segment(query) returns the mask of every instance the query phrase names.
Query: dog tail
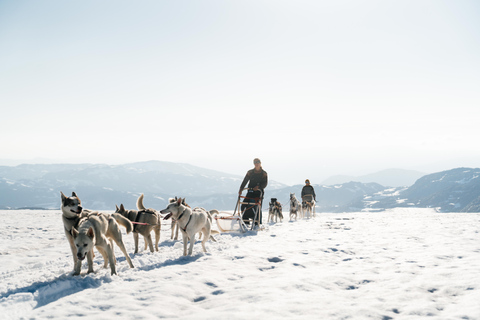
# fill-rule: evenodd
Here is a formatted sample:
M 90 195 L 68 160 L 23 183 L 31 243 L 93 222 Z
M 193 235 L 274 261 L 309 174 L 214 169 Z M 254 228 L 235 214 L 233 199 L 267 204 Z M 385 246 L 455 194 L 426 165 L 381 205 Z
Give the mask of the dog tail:
M 207 216 L 211 224 L 213 221 L 213 217 L 214 217 L 219 214 L 219 211 L 215 209 L 211 209 L 213 210 L 207 211 L 205 210 L 207 214 Z
M 143 202 L 144 194 L 141 194 L 138 199 L 137 202 L 137 209 L 140 210 L 146 210 L 146 209 L 143 204 Z
M 215 209 L 213 209 L 208 212 L 212 217 L 219 214 L 219 211 Z
M 115 213 L 113 214 L 112 214 L 117 223 L 122 226 L 125 227 L 126 231 L 127 235 L 128 234 L 133 231 L 133 225 L 131 221 L 120 214 L 116 213 Z

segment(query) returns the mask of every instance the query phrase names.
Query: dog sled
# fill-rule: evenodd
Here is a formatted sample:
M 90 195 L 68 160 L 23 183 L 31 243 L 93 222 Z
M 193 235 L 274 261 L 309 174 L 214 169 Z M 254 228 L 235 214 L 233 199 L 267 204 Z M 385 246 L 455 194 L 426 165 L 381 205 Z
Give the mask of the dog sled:
M 262 191 L 260 189 L 260 197 L 250 198 L 246 196 L 239 195 L 234 211 L 233 215 L 228 213 L 220 212 L 214 216 L 219 231 L 224 232 L 240 232 L 244 233 L 248 230 L 254 230 L 259 225 L 261 229 L 260 220 L 262 195 Z M 245 217 L 244 216 L 246 212 L 253 213 L 253 218 Z M 241 191 L 250 190 L 246 188 Z
M 312 194 L 307 194 L 302 197 L 302 209 L 304 217 L 309 218 L 315 217 L 315 202 L 314 198 Z

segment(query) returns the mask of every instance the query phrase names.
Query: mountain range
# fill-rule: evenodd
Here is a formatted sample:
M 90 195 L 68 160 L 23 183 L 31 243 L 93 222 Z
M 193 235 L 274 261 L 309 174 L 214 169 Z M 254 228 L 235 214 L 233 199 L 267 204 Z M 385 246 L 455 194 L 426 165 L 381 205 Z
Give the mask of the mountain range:
M 82 205 L 86 208 L 101 210 L 114 210 L 116 205 L 124 204 L 127 209 L 134 209 L 139 195 L 145 194 L 145 206 L 161 209 L 165 206 L 169 198 L 176 196 L 186 197 L 191 206 L 201 206 L 208 209 L 233 210 L 237 200 L 239 186 L 243 177 L 185 164 L 159 161 L 149 161 L 122 165 L 88 164 L 26 164 L 15 166 L 0 166 L 0 209 L 39 208 L 58 209 L 60 205 L 60 190 L 68 196 L 74 190 L 82 200 Z M 372 210 L 382 210 L 395 207 L 407 206 L 422 207 L 435 207 L 442 211 L 461 211 L 476 212 L 480 211 L 480 169 L 458 168 L 450 170 L 421 176 L 411 185 L 392 183 L 400 175 L 412 177 L 419 174 L 398 169 L 388 170 L 362 177 L 368 180 L 343 182 L 329 185 L 314 185 L 317 198 L 317 212 L 338 212 Z M 265 192 L 265 209 L 270 198 L 277 198 L 283 205 L 285 214 L 289 209 L 289 195 L 294 192 L 299 200 L 303 185 L 290 186 L 271 180 Z M 375 177 L 386 184 L 374 182 Z M 390 180 L 385 180 L 387 175 L 391 176 Z
M 323 185 L 330 185 L 341 184 L 352 181 L 355 181 L 363 183 L 370 183 L 374 182 L 380 184 L 384 186 L 395 187 L 411 186 L 420 178 L 426 174 L 426 173 L 414 170 L 409 170 L 399 169 L 393 168 L 395 169 L 388 169 L 373 173 L 365 175 L 359 176 L 341 175 L 337 175 L 330 177 L 322 182 Z

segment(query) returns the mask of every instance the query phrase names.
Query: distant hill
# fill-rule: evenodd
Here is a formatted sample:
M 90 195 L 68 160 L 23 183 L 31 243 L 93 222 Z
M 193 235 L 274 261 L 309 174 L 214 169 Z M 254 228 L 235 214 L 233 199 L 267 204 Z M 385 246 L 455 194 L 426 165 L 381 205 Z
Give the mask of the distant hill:
M 355 176 L 341 175 L 333 176 L 323 181 L 322 184 L 327 185 L 342 184 L 347 182 L 354 181 L 364 183 L 377 183 L 384 186 L 393 187 L 397 187 L 410 186 L 414 184 L 416 180 L 420 178 L 426 174 L 419 171 L 399 169 L 387 169 L 378 172 L 366 175 L 360 176 Z
M 89 164 L 25 164 L 12 167 L 0 166 L 0 209 L 31 207 L 50 208 L 60 208 L 60 190 L 69 195 L 74 190 L 82 200 L 85 208 L 104 210 L 113 210 L 116 204 L 122 203 L 129 209 L 135 208 L 136 200 L 141 193 L 145 193 L 145 205 L 160 208 L 164 206 L 170 197 L 176 196 L 202 200 L 221 194 L 221 198 L 231 198 L 234 194 L 233 208 L 240 183 L 243 177 L 198 167 L 187 164 L 158 161 L 150 161 L 121 165 Z M 287 186 L 270 179 L 269 184 L 270 189 L 281 188 Z M 221 204 L 227 200 L 218 200 Z
M 419 179 L 410 187 L 386 196 L 379 194 L 376 195 L 376 201 L 372 201 L 373 198 L 364 199 L 366 208 L 379 209 L 410 206 L 411 207 L 432 207 L 443 212 L 480 212 L 480 168 L 457 168 L 450 170 L 444 171 L 427 175 Z

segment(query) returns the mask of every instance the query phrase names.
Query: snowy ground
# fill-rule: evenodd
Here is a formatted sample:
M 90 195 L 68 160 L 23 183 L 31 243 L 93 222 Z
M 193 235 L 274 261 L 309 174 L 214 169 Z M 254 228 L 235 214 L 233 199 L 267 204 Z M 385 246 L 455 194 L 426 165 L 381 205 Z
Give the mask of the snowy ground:
M 195 245 L 193 257 L 182 257 L 182 243 L 171 241 L 168 226 L 163 227 L 159 253 L 142 252 L 134 256 L 133 236 L 124 234 L 124 240 L 136 269 L 130 269 L 120 251 L 116 248 L 118 276 L 111 276 L 109 269 L 102 269 L 103 261 L 99 253 L 95 258 L 95 273 L 86 275 L 86 261 L 83 266 L 81 276 L 72 276 L 73 263 L 69 247 L 66 241 L 59 211 L 0 211 L 0 217 L 3 227 L 0 231 L 0 319 L 62 319 L 92 316 L 96 319 L 146 319 L 169 318 L 198 319 L 394 319 L 480 319 L 480 213 L 439 213 L 426 209 L 395 209 L 378 213 L 322 214 L 311 220 L 267 224 L 268 229 L 257 233 L 217 235 L 218 243 L 207 242 L 208 254 L 202 254 L 200 242 Z

